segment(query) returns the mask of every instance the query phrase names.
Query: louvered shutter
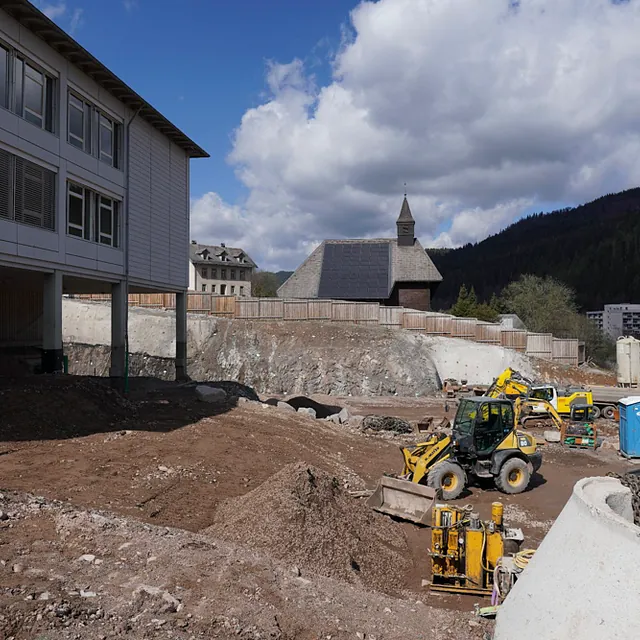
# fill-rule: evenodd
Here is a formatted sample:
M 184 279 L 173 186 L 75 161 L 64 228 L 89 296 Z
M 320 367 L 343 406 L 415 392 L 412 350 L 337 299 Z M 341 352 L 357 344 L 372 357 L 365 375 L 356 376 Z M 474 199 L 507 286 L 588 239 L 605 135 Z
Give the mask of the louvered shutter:
M 49 229 L 55 230 L 55 173 L 41 167 L 22 158 L 16 157 L 15 219 L 20 222 Z
M 13 219 L 12 185 L 13 181 L 13 156 L 9 152 L 0 149 L 0 217 L 7 219 Z

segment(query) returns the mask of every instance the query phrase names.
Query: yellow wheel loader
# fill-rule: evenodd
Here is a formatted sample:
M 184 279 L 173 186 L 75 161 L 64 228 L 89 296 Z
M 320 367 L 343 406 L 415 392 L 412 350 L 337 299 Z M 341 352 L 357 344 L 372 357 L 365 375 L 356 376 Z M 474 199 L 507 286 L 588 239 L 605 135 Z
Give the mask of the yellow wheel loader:
M 401 477 L 383 477 L 368 504 L 382 512 L 423 524 L 428 524 L 428 514 L 437 494 L 446 501 L 458 498 L 470 481 L 479 478 L 493 478 L 498 490 L 508 494 L 521 493 L 528 487 L 532 476 L 541 466 L 542 456 L 532 435 L 516 430 L 514 406 L 509 399 L 483 397 L 461 398 L 450 435 L 435 433 L 412 449 L 401 448 L 404 459 L 404 468 Z

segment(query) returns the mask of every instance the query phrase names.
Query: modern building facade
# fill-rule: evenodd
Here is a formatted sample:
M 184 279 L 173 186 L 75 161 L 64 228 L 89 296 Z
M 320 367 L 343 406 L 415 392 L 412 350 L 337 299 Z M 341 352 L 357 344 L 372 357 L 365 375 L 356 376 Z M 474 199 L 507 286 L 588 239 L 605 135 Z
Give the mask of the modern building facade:
M 604 310 L 600 311 L 587 312 L 587 316 L 605 333 L 614 339 L 624 336 L 629 336 L 640 338 L 640 304 L 619 304 L 605 305 Z
M 284 298 L 331 299 L 354 301 L 372 301 L 389 306 L 397 306 L 424 311 L 430 310 L 432 294 L 443 278 L 415 236 L 415 221 L 405 196 L 396 224 L 397 238 L 345 240 L 325 240 L 279 288 L 277 295 Z
M 129 292 L 176 292 L 176 371 L 179 377 L 186 374 L 186 291 L 188 286 L 189 216 L 189 158 L 208 157 L 205 152 L 27 0 L 0 0 L 0 239 L 0 347 L 6 355 L 31 347 L 42 349 L 42 369 L 47 373 L 62 369 L 62 294 L 110 293 L 112 298 L 112 377 L 124 376 Z
M 189 282 L 189 289 L 198 292 L 211 293 L 215 295 L 234 295 L 240 297 L 250 297 L 252 276 L 257 266 L 247 253 L 239 248 L 228 247 L 223 243 L 219 245 L 202 245 L 192 240 L 190 247 Z

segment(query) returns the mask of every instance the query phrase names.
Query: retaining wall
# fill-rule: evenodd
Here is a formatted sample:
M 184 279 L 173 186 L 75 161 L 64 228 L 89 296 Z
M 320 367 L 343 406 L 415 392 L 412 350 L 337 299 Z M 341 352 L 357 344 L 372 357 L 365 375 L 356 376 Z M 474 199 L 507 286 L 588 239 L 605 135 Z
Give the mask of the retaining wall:
M 570 498 L 520 579 L 516 584 L 498 613 L 494 640 L 627 640 L 640 637 L 640 527 L 634 526 L 631 508 L 631 493 L 616 478 L 584 478 L 576 484 Z

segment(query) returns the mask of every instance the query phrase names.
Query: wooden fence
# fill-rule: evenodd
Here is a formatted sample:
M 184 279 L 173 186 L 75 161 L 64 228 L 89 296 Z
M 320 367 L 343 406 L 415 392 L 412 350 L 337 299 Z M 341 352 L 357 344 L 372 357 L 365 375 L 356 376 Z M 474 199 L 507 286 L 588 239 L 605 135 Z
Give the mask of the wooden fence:
M 500 346 L 528 355 L 565 364 L 577 365 L 584 361 L 584 344 L 575 339 L 559 339 L 550 334 L 530 333 L 526 331 L 509 329 L 497 324 L 480 321 L 474 318 L 460 318 L 445 314 L 382 306 L 377 303 L 310 299 L 256 298 L 241 298 L 234 296 L 217 296 L 210 293 L 188 292 L 187 297 L 187 312 L 244 320 L 267 321 L 294 321 L 321 320 L 356 324 L 377 325 L 435 336 L 444 336 Z M 130 294 L 129 305 L 149 308 L 175 309 L 175 294 L 159 294 Z M 102 301 L 110 301 L 109 295 L 89 294 L 74 297 Z

